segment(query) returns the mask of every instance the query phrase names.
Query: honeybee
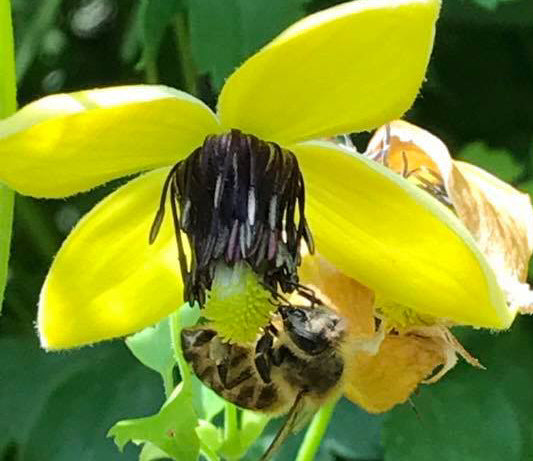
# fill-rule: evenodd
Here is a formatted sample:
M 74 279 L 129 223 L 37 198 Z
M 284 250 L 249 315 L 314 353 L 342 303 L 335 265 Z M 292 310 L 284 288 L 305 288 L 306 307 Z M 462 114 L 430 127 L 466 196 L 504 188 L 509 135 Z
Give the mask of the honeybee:
M 346 335 L 346 321 L 324 305 L 314 306 L 281 306 L 270 323 L 254 344 L 245 346 L 223 342 L 214 329 L 208 324 L 182 330 L 181 339 L 185 358 L 201 381 L 225 399 L 242 408 L 277 415 L 288 413 L 286 421 L 261 459 L 267 460 L 290 433 L 300 428 L 318 408 L 323 403 L 340 391 L 345 365 L 343 350 L 343 340 Z

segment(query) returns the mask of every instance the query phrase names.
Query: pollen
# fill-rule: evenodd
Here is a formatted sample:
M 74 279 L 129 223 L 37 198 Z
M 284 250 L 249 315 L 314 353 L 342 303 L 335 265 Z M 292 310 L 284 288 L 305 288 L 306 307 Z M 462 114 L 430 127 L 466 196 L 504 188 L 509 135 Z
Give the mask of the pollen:
M 270 321 L 272 313 L 276 309 L 276 305 L 271 302 L 271 294 L 259 280 L 257 275 L 245 262 L 240 262 L 231 267 L 224 264 L 219 264 L 216 269 L 211 291 L 208 294 L 203 316 L 212 322 L 213 327 L 218 333 L 221 338 L 230 343 L 237 343 L 243 345 L 251 343 L 256 340 L 263 327 Z
M 376 301 L 377 310 L 385 320 L 389 328 L 393 328 L 399 331 L 403 331 L 412 327 L 433 325 L 437 320 L 430 316 L 421 314 L 406 306 L 390 301 L 378 298 Z

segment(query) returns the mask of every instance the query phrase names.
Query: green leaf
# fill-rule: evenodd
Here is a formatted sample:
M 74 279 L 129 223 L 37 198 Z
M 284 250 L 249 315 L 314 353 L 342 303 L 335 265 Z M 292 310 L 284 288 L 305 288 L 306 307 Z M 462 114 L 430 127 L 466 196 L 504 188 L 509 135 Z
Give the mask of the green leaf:
M 199 451 L 199 440 L 195 430 L 198 423 L 197 417 L 192 404 L 192 392 L 180 385 L 173 392 L 167 401 L 156 415 L 137 419 L 120 421 L 109 430 L 108 436 L 114 437 L 116 445 L 121 449 L 129 442 L 140 443 L 148 441 L 176 459 L 182 461 L 196 461 Z
M 230 73 L 256 51 L 292 23 L 304 15 L 303 5 L 307 0 L 272 0 L 268 1 L 232 0 L 188 0 L 189 22 L 192 52 L 195 63 L 200 73 L 210 73 L 215 90 L 219 90 Z
M 213 451 L 218 451 L 221 447 L 223 443 L 222 433 L 222 429 L 207 421 L 203 420 L 199 420 L 196 428 L 196 432 L 201 441 Z
M 156 446 L 148 442 L 146 442 L 143 446 L 139 457 L 139 461 L 151 461 L 163 459 L 168 459 L 169 455 L 162 450 Z
M 334 413 L 324 439 L 322 449 L 335 456 L 352 460 L 378 460 L 383 458 L 383 448 L 381 442 L 381 435 L 383 420 L 383 416 L 369 414 L 358 407 L 343 397 L 339 402 L 335 408 Z
M 524 165 L 516 161 L 510 152 L 500 149 L 492 149 L 481 142 L 474 142 L 465 146 L 458 155 L 458 159 L 468 162 L 480 167 L 503 180 L 503 181 L 511 183 L 517 180 L 524 172 Z
M 76 459 L 117 459 L 117 449 L 105 436 L 108 428 L 117 420 L 129 414 L 145 414 L 155 411 L 162 399 L 158 378 L 134 359 L 121 342 L 110 343 L 67 353 L 48 353 L 40 349 L 34 340 L 4 337 L 0 339 L 0 454 L 8 444 L 14 444 L 18 454 L 17 458 L 29 461 L 70 461 Z M 129 449 L 121 459 L 134 460 L 136 449 Z
M 179 0 L 143 0 L 140 8 L 140 14 L 142 26 L 143 58 L 142 60 L 145 66 L 150 83 L 157 83 L 157 76 L 156 63 L 160 45 L 164 34 L 167 28 L 174 19 L 176 14 L 179 10 L 181 3 Z
M 270 416 L 261 413 L 248 410 L 243 410 L 241 416 L 241 443 L 243 450 L 243 455 L 260 436 L 271 418 Z
M 170 332 L 169 321 L 167 317 L 154 326 L 148 327 L 137 333 L 127 338 L 125 342 L 136 358 L 143 364 L 164 376 L 173 368 L 175 362 L 173 356 Z
M 17 61 L 16 65 L 17 79 L 19 82 L 23 80 L 30 67 L 41 50 L 44 43 L 43 38 L 49 30 L 53 28 L 60 10 L 62 0 L 49 0 L 45 2 L 39 2 L 39 7 L 35 9 L 30 24 L 29 24 L 17 49 Z
M 531 409 L 533 405 L 533 370 L 531 366 L 531 336 L 533 328 L 533 319 L 522 317 L 516 321 L 511 330 L 496 335 L 492 332 L 469 330 L 463 332 L 460 342 L 486 366 L 488 370 L 481 370 L 462 364 L 450 371 L 442 381 L 430 386 L 422 386 L 419 394 L 412 397 L 419 416 L 407 405 L 399 406 L 387 415 L 384 424 L 384 441 L 387 461 L 429 460 L 438 461 L 456 461 L 471 460 L 498 461 L 505 459 L 520 461 L 527 461 L 533 451 L 533 432 L 531 428 Z
M 197 377 L 193 375 L 192 379 L 195 407 L 199 416 L 206 421 L 210 421 L 224 409 L 225 401 L 213 391 L 203 384 Z
M 139 359 L 149 367 L 158 370 L 167 370 L 168 360 L 167 351 L 174 352 L 173 360 L 178 358 L 183 381 L 173 391 L 159 412 L 152 416 L 137 419 L 120 421 L 109 430 L 108 436 L 114 437 L 116 445 L 121 449 L 130 441 L 137 444 L 149 442 L 176 459 L 185 461 L 190 460 L 196 460 L 199 452 L 199 440 L 195 430 L 198 424 L 198 418 L 193 403 L 193 388 L 191 376 L 182 355 L 179 338 L 181 329 L 181 325 L 188 326 L 195 324 L 199 315 L 199 310 L 197 306 L 191 309 L 187 305 L 183 305 L 177 312 L 150 329 L 146 329 L 135 337 L 132 344 Z M 159 346 L 164 349 L 159 356 L 158 351 Z M 172 344 L 173 337 L 177 344 Z

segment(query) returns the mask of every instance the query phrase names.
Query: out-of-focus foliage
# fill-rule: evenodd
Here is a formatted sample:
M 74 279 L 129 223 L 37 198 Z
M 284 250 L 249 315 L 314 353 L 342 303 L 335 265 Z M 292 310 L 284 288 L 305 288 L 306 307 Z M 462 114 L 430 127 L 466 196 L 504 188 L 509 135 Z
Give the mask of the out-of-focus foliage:
M 437 385 L 424 388 L 414 400 L 417 414 L 405 406 L 396 408 L 385 417 L 383 440 L 386 448 L 386 459 L 401 461 L 421 460 L 448 461 L 477 460 L 493 461 L 508 460 L 529 460 L 533 451 L 532 422 L 533 394 L 531 388 L 533 373 L 531 366 L 531 338 L 533 326 L 532 318 L 524 319 L 513 326 L 512 331 L 498 334 L 468 330 L 462 331 L 461 338 L 463 345 L 478 357 L 487 368 L 484 372 L 462 364 L 454 370 L 452 375 Z
M 189 0 L 188 4 L 191 44 L 195 62 L 199 72 L 209 74 L 212 79 L 212 83 L 216 91 L 220 90 L 226 77 L 242 62 L 284 29 L 305 14 L 304 4 L 306 0 L 273 0 L 267 1 L 229 0 L 222 2 L 215 0 L 205 0 L 201 1 Z M 210 43 L 209 47 L 204 45 Z
M 492 10 L 496 9 L 499 5 L 514 0 L 472 0 L 476 3 L 482 6 L 491 10 Z
M 514 158 L 509 151 L 502 149 L 492 149 L 479 141 L 467 144 L 457 155 L 458 159 L 474 164 L 484 169 L 488 172 L 498 177 L 504 181 L 511 183 L 515 183 L 524 173 L 524 166 Z
M 119 419 L 136 414 L 140 415 L 154 413 L 159 406 L 162 395 L 162 385 L 157 377 L 133 358 L 125 346 L 119 342 L 62 354 L 48 354 L 38 348 L 36 340 L 29 335 L 12 335 L 2 334 L 0 341 L 0 409 L 0 452 L 3 460 L 39 460 L 114 459 L 117 455 L 117 448 L 106 436 L 107 431 Z M 124 459 L 135 459 L 134 449 L 127 448 Z
M 111 85 L 155 81 L 193 92 L 211 105 L 226 76 L 241 62 L 299 16 L 342 2 L 330 0 L 43 0 L 13 0 L 20 105 L 52 92 Z M 0 320 L 0 461 L 47 461 L 107 459 L 138 459 L 139 448 L 129 443 L 121 455 L 105 434 L 118 419 L 139 418 L 155 413 L 163 402 L 163 387 L 157 373 L 143 367 L 119 341 L 59 354 L 47 354 L 37 349 L 34 326 L 39 289 L 55 251 L 76 220 L 116 186 L 116 182 L 64 201 L 38 201 L 23 197 L 16 198 L 14 238 L 4 313 Z M 533 194 L 533 6 L 530 0 L 445 0 L 426 86 L 406 118 L 443 138 L 455 156 L 473 163 Z M 498 334 L 475 331 L 462 332 L 465 346 L 488 368 L 486 372 L 460 365 L 434 386 L 424 388 L 412 399 L 416 412 L 407 403 L 384 416 L 369 416 L 344 399 L 337 408 L 318 458 L 326 460 L 506 460 L 527 461 L 533 452 L 532 375 L 529 358 L 533 353 L 533 324 L 530 319 L 519 319 L 510 331 Z M 280 422 L 273 421 L 245 458 L 255 460 Z M 302 435 L 291 438 L 275 459 L 292 460 Z M 213 410 L 204 419 L 217 421 L 220 402 L 205 403 L 214 396 L 205 394 L 204 406 Z M 156 459 L 154 445 L 143 448 L 143 460 Z M 150 367 L 164 373 L 168 363 L 151 362 Z M 355 140 L 363 146 L 368 134 L 361 134 Z M 345 59 L 358 59 L 358 49 Z

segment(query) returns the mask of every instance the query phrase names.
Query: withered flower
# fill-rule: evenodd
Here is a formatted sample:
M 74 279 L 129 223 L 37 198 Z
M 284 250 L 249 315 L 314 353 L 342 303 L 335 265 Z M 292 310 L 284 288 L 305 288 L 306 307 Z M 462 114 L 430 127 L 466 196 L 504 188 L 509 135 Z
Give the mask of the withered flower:
M 447 314 L 437 313 L 431 305 L 432 299 L 428 297 L 426 309 L 403 304 L 368 288 L 342 273 L 322 257 L 305 257 L 302 269 L 303 280 L 320 291 L 333 306 L 351 320 L 351 333 L 359 347 L 352 359 L 345 387 L 346 396 L 370 412 L 382 412 L 406 400 L 421 382 L 433 383 L 455 365 L 458 354 L 478 368 L 483 366 L 461 346 L 449 329 L 455 325 L 483 325 L 482 321 L 471 322 L 471 311 L 477 306 L 458 306 L 461 311 L 451 305 Z M 470 164 L 453 160 L 443 142 L 429 132 L 399 119 L 382 127 L 374 135 L 364 155 L 386 166 L 427 193 L 428 198 L 440 203 L 443 213 L 455 215 L 472 237 L 489 270 L 494 274 L 493 283 L 505 293 L 505 305 L 511 320 L 518 312 L 530 312 L 533 296 L 526 282 L 528 266 L 533 246 L 533 212 L 529 196 L 517 190 L 488 173 Z M 439 270 L 440 241 L 434 240 L 433 266 L 428 266 L 428 271 Z M 412 289 L 412 272 L 403 273 L 405 290 Z M 466 272 L 463 279 L 466 288 L 475 289 L 474 282 Z M 435 296 L 439 295 L 437 286 Z

